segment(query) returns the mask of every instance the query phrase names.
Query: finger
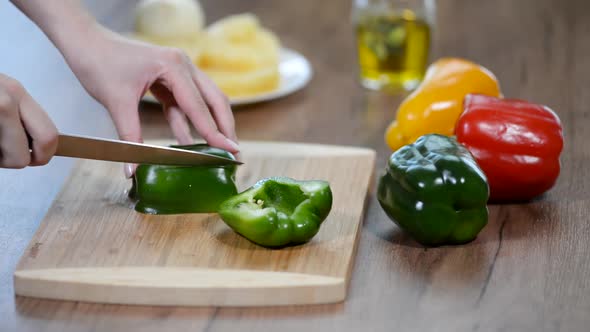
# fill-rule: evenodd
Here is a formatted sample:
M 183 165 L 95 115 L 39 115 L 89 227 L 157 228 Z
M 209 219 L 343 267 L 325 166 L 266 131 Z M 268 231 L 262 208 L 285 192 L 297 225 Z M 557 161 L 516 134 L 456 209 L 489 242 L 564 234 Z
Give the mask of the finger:
M 137 168 L 137 164 L 129 163 L 125 163 L 124 166 L 124 173 L 127 179 L 131 178 L 134 175 Z
M 114 106 L 109 110 L 120 139 L 125 141 L 143 143 L 138 108 L 138 102 L 136 103 L 129 102 Z
M 110 114 L 120 139 L 126 141 L 143 143 L 138 108 L 138 101 L 121 102 L 120 104 L 109 107 Z M 131 178 L 135 172 L 137 165 L 135 164 L 124 164 L 124 173 L 127 178 Z
M 159 83 L 155 83 L 150 89 L 153 94 L 163 106 L 164 114 L 179 144 L 185 145 L 192 144 L 194 140 L 191 135 L 189 124 L 185 114 L 179 109 L 173 96 L 167 88 Z
M 233 153 L 239 152 L 239 146 L 219 131 L 215 122 L 205 102 L 198 91 L 196 86 L 193 81 L 191 75 L 185 71 L 173 71 L 166 74 L 163 82 L 173 94 L 177 103 L 180 108 L 187 116 L 199 133 L 210 145 L 225 149 Z
M 237 136 L 235 130 L 235 122 L 232 110 L 228 99 L 212 80 L 209 77 L 192 66 L 193 80 L 201 92 L 205 101 L 209 107 L 219 129 L 225 136 L 237 143 Z
M 57 129 L 45 111 L 41 107 L 26 91 L 21 97 L 19 108 L 20 112 L 20 117 L 24 127 L 32 140 L 30 166 L 38 166 L 47 164 L 56 152 L 58 141 L 58 133 Z
M 185 145 L 194 142 L 190 132 L 190 128 L 185 114 L 179 109 L 174 97 L 167 87 L 162 85 L 161 83 L 155 83 L 150 87 L 150 91 L 163 106 L 163 112 L 179 144 Z
M 17 101 L 9 94 L 0 88 L 0 167 L 9 168 L 23 168 L 29 165 L 31 160 L 31 156 L 25 131 L 21 122 L 19 114 Z
M 194 142 L 187 119 L 184 113 L 175 105 L 173 106 L 164 106 L 164 113 L 167 120 L 179 144 L 184 145 L 188 145 Z

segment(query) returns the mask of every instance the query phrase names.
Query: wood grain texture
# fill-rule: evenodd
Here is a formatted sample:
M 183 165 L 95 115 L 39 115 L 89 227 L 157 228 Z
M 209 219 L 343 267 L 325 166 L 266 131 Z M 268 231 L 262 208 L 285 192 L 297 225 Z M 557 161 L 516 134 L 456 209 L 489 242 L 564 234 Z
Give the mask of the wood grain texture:
M 413 242 L 388 220 L 371 192 L 347 300 L 341 304 L 288 307 L 234 308 L 141 307 L 64 302 L 14 297 L 11 280 L 16 264 L 65 177 L 62 160 L 54 160 L 49 167 L 18 172 L 0 171 L 0 182 L 6 189 L 0 190 L 0 247 L 3 253 L 0 275 L 0 330 L 47 331 L 266 331 L 587 331 L 590 324 L 590 200 L 590 178 L 586 175 L 590 162 L 590 109 L 590 38 L 590 2 L 583 0 L 439 0 L 431 60 L 443 56 L 462 56 L 483 64 L 500 77 L 503 94 L 547 104 L 557 112 L 563 121 L 566 141 L 562 159 L 562 172 L 555 188 L 529 204 L 490 206 L 490 221 L 476 241 L 464 246 L 426 249 Z M 297 141 L 366 146 L 377 150 L 377 172 L 390 152 L 383 142 L 383 134 L 403 96 L 367 92 L 358 87 L 354 76 L 356 71 L 352 28 L 348 22 L 350 2 L 342 0 L 202 0 L 210 22 L 226 14 L 250 11 L 258 14 L 264 24 L 276 30 L 285 45 L 307 56 L 315 71 L 309 87 L 287 98 L 234 110 L 240 139 Z M 22 80 L 64 129 L 83 134 L 113 135 L 106 116 L 98 117 L 98 108 L 81 90 L 42 36 L 10 11 L 0 10 L 3 38 L 16 46 L 1 53 L 0 69 Z M 87 1 L 101 21 L 117 29 L 129 28 L 133 1 Z M 159 108 L 143 105 L 142 112 L 143 127 L 146 138 L 172 137 Z
M 134 212 L 132 200 L 127 197 L 130 181 L 119 176 L 121 164 L 90 160 L 79 162 L 32 239 L 15 272 L 15 292 L 19 295 L 42 298 L 119 304 L 251 306 L 332 303 L 344 300 L 356 249 L 368 189 L 375 165 L 375 152 L 369 149 L 306 144 L 243 142 L 241 151 L 244 164 L 238 168 L 236 180 L 240 192 L 261 179 L 276 176 L 285 176 L 301 180 L 321 179 L 330 182 L 333 195 L 332 209 L 315 237 L 308 244 L 276 250 L 267 249 L 251 243 L 227 227 L 217 214 L 148 215 Z M 166 146 L 174 142 L 149 142 Z

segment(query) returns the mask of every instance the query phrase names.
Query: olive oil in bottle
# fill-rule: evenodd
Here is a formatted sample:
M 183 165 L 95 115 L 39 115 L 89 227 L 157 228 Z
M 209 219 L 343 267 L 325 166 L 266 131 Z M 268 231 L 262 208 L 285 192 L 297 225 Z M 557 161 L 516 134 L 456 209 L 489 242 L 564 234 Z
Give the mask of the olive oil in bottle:
M 375 89 L 411 90 L 418 86 L 424 75 L 427 65 L 430 41 L 430 26 L 425 20 L 418 17 L 410 10 L 404 10 L 397 13 L 393 12 L 385 14 L 375 13 L 361 15 L 356 23 L 356 32 L 361 82 L 366 88 Z

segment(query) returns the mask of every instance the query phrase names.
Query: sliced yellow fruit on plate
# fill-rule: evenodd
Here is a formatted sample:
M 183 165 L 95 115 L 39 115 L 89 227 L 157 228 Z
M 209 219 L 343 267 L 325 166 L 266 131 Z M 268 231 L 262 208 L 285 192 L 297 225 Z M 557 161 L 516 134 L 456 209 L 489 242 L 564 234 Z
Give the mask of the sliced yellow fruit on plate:
M 260 23 L 258 19 L 255 15 L 248 13 L 243 14 L 231 15 L 219 20 L 212 24 L 207 29 L 207 33 L 213 37 L 227 40 L 234 43 L 247 42 L 251 41 L 253 39 L 260 28 Z
M 280 43 L 277 37 L 271 32 L 264 29 L 259 29 L 253 39 L 247 42 L 231 42 L 225 39 L 213 37 L 209 35 L 204 39 L 199 57 L 195 61 L 196 65 L 201 68 L 209 68 L 217 70 L 234 71 L 248 71 L 263 67 L 277 66 L 279 57 Z
M 231 98 L 236 97 L 240 97 L 256 95 L 265 92 L 274 90 L 279 86 L 280 76 L 278 67 L 274 66 L 275 67 L 266 67 L 250 71 L 242 72 L 235 72 L 208 70 L 203 70 L 218 86 L 221 90 Z

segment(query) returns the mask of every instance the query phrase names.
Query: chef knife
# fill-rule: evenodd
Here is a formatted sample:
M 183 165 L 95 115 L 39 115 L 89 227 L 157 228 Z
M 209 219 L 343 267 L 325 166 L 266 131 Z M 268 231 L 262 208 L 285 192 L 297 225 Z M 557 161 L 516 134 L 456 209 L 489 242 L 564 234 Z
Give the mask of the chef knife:
M 91 137 L 60 134 L 58 138 L 58 147 L 55 155 L 59 156 L 110 161 L 143 164 L 173 165 L 184 166 L 207 166 L 240 165 L 242 162 L 214 155 L 198 152 L 174 148 L 107 139 Z

